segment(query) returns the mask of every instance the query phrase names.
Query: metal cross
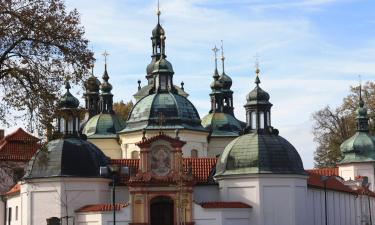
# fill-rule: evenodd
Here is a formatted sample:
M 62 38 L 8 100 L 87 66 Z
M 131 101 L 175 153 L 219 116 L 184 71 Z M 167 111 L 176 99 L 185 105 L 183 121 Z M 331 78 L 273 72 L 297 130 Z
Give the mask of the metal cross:
M 165 117 L 162 112 L 159 112 L 158 117 L 158 121 L 160 129 L 162 127 L 164 122 L 165 122 Z
M 217 53 L 219 50 L 216 46 L 215 44 L 215 46 L 212 50 L 214 53 L 215 60 L 217 60 Z
M 107 64 L 107 58 L 109 55 L 109 53 L 105 50 L 103 54 L 101 55 L 103 55 L 105 60 L 105 64 Z

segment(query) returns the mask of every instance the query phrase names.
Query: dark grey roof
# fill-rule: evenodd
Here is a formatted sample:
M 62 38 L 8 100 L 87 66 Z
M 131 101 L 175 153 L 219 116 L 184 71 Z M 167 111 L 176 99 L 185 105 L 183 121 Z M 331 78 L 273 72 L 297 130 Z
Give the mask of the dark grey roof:
M 172 93 L 158 93 L 156 94 L 152 94 L 145 97 L 138 101 L 134 106 L 126 123 L 126 128 L 120 132 L 128 132 L 145 129 L 159 129 L 159 118 L 161 112 L 164 116 L 163 129 L 184 129 L 206 131 L 202 126 L 198 112 L 192 103 L 186 98 L 180 95 Z
M 143 86 L 141 89 L 136 92 L 133 96 L 136 100 L 137 101 L 146 96 L 150 94 L 151 89 L 153 88 L 153 84 L 150 84 Z M 180 87 L 176 85 L 174 85 L 174 87 L 177 91 L 178 94 L 187 98 L 190 95 L 187 93 Z
M 24 179 L 56 177 L 64 176 L 73 177 L 99 177 L 99 170 L 100 166 L 104 166 L 109 163 L 108 159 L 99 148 L 87 141 L 77 138 L 68 138 L 64 139 L 58 139 L 50 141 L 46 146 L 46 149 L 41 149 L 33 156 L 28 165 Z
M 272 173 L 279 174 L 305 174 L 302 161 L 296 149 L 286 140 L 277 134 L 275 133 L 262 133 L 254 132 L 238 137 L 228 144 L 217 163 L 216 172 L 216 176 L 251 174 L 268 174 Z

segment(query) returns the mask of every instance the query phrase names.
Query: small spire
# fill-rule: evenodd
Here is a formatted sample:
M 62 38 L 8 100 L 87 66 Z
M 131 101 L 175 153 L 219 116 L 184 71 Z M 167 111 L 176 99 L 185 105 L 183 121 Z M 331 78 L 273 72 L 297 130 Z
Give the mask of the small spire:
M 361 108 L 364 107 L 364 102 L 362 98 L 362 86 L 361 75 L 359 75 L 359 105 Z
M 69 81 L 70 79 L 69 75 L 66 79 L 65 83 L 65 87 L 67 91 L 68 93 L 70 88 L 71 90 L 71 86 Z
M 157 9 L 158 25 L 159 23 L 160 25 L 160 17 L 161 13 L 160 8 L 160 4 L 159 0 L 158 0 Z
M 258 87 L 260 83 L 261 83 L 259 77 L 260 70 L 259 65 L 259 57 L 257 53 L 255 56 L 255 70 L 256 76 L 255 83 Z
M 224 62 L 225 60 L 223 46 L 223 40 L 221 40 L 221 54 L 222 68 L 223 72 L 222 70 L 223 75 L 225 72 L 224 73 L 225 69 Z
M 181 89 L 184 90 L 184 82 L 182 80 L 181 85 Z
M 215 46 L 212 50 L 214 53 L 215 65 L 215 69 L 214 76 L 213 76 L 216 80 L 219 76 L 217 66 L 217 53 L 219 50 L 216 46 L 215 44 Z
M 138 85 L 138 90 L 142 89 L 141 88 L 141 80 L 139 80 L 137 81 Z
M 107 58 L 109 55 L 109 53 L 105 50 L 103 54 L 102 55 L 104 56 L 105 64 L 105 68 L 104 72 L 103 77 L 102 77 L 105 82 L 108 82 L 109 78 L 107 70 Z

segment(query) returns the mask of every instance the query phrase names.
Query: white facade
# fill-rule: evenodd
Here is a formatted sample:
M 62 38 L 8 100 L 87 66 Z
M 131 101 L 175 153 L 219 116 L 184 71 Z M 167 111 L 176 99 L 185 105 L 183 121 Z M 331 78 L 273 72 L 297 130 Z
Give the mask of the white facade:
M 374 163 L 372 162 L 365 162 L 361 163 L 355 163 L 345 164 L 339 165 L 339 175 L 345 180 L 350 180 L 354 181 L 356 177 L 360 176 L 364 176 L 368 177 L 369 186 L 370 190 L 374 191 L 374 180 L 375 182 L 374 175 Z
M 221 178 L 218 179 L 221 199 L 223 201 L 238 201 L 246 203 L 253 207 L 250 217 L 250 224 L 255 225 L 295 225 L 306 224 L 306 205 L 307 187 L 306 176 L 292 175 L 271 175 L 256 175 L 225 177 L 225 179 Z
M 78 225 L 108 225 L 113 224 L 113 212 L 111 211 L 106 211 L 102 212 L 80 212 L 76 213 L 76 220 L 75 224 Z M 131 221 L 131 206 L 128 206 L 118 211 L 116 211 L 116 224 L 119 225 L 128 225 Z
M 62 218 L 63 225 L 66 225 L 66 215 L 70 224 L 74 217 L 74 211 L 88 204 L 108 203 L 110 199 L 110 190 L 108 186 L 109 180 L 100 178 L 46 178 L 44 179 L 38 179 L 28 180 L 21 184 L 20 200 L 21 204 L 21 221 L 20 225 L 39 225 L 46 224 L 46 219 L 52 217 Z
M 232 208 L 226 209 L 221 208 L 207 209 L 203 208 L 198 204 L 193 204 L 193 212 L 195 223 L 195 225 L 219 225 L 217 224 L 224 225 L 248 225 L 252 223 L 250 223 L 251 209 L 247 208 Z

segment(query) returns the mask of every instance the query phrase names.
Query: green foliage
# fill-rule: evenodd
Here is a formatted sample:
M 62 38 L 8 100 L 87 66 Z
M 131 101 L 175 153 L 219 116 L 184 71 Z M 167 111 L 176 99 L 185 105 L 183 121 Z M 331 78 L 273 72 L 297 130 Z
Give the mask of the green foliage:
M 337 108 L 333 109 L 328 106 L 312 114 L 312 118 L 314 122 L 313 129 L 314 141 L 318 143 L 318 147 L 314 153 L 315 166 L 320 168 L 323 167 L 333 167 L 342 157 L 340 149 L 340 145 L 347 139 L 353 135 L 356 131 L 356 126 L 355 113 L 358 107 L 359 97 L 359 87 L 351 87 L 351 92 L 348 96 L 344 98 L 343 103 Z M 375 116 L 375 83 L 367 82 L 362 88 L 362 96 L 365 103 L 365 107 L 368 109 L 370 133 L 375 133 L 375 126 L 374 122 Z
M 118 116 L 126 121 L 127 120 L 131 110 L 133 106 L 133 103 L 134 102 L 130 101 L 126 103 L 125 104 L 123 100 L 119 101 L 121 102 L 115 102 L 113 105 L 113 109 Z
M 24 112 L 22 116 L 33 122 L 42 129 L 46 129 L 51 122 L 55 111 L 56 101 L 65 79 L 69 76 L 72 83 L 79 83 L 85 78 L 89 68 L 93 61 L 93 54 L 88 48 L 88 41 L 84 37 L 84 29 L 80 24 L 79 13 L 75 10 L 68 12 L 65 7 L 63 0 L 1 0 L 0 5 L 0 93 L 2 97 L 0 103 L 0 118 L 4 124 L 8 109 Z

